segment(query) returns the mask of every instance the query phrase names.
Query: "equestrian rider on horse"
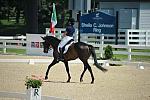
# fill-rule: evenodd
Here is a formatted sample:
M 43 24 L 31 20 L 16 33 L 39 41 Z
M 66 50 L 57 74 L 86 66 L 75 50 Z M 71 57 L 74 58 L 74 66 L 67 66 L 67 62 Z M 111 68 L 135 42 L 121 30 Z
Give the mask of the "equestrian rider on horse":
M 64 54 L 65 46 L 69 44 L 73 41 L 75 41 L 73 39 L 73 35 L 75 32 L 75 28 L 73 27 L 75 20 L 72 18 L 70 18 L 67 23 L 66 31 L 63 33 L 63 38 L 59 44 L 58 47 L 58 51 L 60 52 L 60 56 L 59 56 L 58 60 L 63 61 L 64 61 L 63 52 Z

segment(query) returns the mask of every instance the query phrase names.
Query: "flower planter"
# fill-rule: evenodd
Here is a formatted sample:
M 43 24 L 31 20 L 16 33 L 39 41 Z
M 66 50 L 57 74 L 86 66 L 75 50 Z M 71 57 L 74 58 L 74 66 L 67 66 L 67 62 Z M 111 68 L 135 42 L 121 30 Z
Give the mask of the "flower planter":
M 32 88 L 27 89 L 26 93 L 27 91 L 27 98 L 26 96 L 27 100 L 41 100 L 41 87 L 39 88 L 34 88 L 30 87 Z

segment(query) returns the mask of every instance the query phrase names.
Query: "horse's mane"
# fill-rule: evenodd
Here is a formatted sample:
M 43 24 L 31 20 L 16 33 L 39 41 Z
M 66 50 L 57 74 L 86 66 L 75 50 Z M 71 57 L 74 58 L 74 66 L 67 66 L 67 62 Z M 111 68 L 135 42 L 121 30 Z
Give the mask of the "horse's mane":
M 61 40 L 53 36 L 47 36 L 44 38 L 50 39 L 48 40 L 60 41 L 61 41 Z
M 46 36 L 45 39 L 47 41 L 52 45 L 54 46 L 58 46 L 58 44 L 59 44 L 61 40 L 55 37 L 51 36 Z

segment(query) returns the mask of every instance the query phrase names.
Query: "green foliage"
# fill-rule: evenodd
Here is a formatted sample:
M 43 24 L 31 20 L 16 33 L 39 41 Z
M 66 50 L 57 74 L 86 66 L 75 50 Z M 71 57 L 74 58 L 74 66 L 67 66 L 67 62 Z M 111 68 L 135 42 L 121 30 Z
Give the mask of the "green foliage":
M 108 45 L 109 46 L 106 46 L 104 55 L 105 57 L 105 59 L 112 59 L 113 57 L 113 55 L 112 46 Z
M 28 86 L 26 88 L 28 89 L 32 87 L 33 88 L 40 88 L 40 87 L 42 84 L 42 80 L 40 79 L 29 78 L 28 76 L 26 77 L 25 86 Z
M 12 54 L 10 53 L 15 54 L 26 54 L 26 49 L 18 49 L 8 48 L 6 52 L 9 54 Z

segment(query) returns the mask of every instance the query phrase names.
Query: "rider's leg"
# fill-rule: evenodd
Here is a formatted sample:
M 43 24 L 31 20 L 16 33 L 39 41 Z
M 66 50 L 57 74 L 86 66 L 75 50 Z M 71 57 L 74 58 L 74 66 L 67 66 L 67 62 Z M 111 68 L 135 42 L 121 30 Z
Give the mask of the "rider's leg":
M 59 56 L 59 60 L 61 61 L 65 61 L 64 60 L 63 52 L 64 52 L 63 48 L 59 48 L 59 52 L 60 52 Z

